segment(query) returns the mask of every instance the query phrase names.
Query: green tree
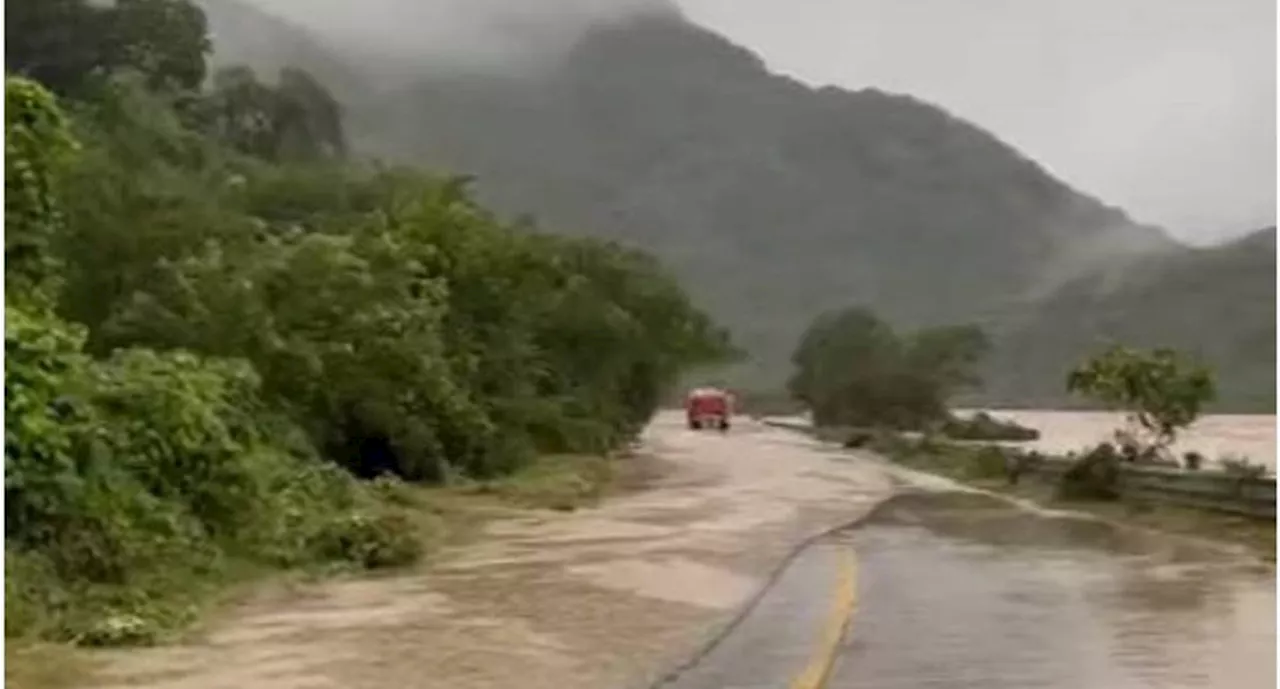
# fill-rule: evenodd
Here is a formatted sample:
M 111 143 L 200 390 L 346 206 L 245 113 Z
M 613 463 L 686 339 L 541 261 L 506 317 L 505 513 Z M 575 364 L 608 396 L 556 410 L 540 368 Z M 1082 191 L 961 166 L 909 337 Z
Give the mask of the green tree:
M 280 148 L 282 157 L 287 160 L 306 160 L 344 157 L 348 151 L 342 119 L 342 109 L 330 91 L 305 70 L 290 67 L 281 70 L 276 88 L 278 101 L 277 114 L 281 136 Z
M 928 329 L 902 336 L 864 307 L 822 314 L 805 332 L 792 357 L 796 369 L 788 385 L 791 394 L 809 407 L 819 425 L 890 426 L 900 428 L 917 428 L 948 418 L 947 400 L 957 389 L 979 383 L 974 370 L 986 348 L 986 337 L 978 327 L 965 326 Z
M 142 79 L 136 76 L 115 78 L 88 103 L 75 103 L 73 127 L 82 147 L 75 164 L 63 173 L 58 190 L 67 225 L 55 253 L 65 264 L 62 314 L 90 327 L 90 350 L 103 353 L 119 343 L 110 342 L 101 326 L 135 292 L 149 287 L 163 258 L 173 260 L 203 249 L 208 242 L 240 242 L 254 235 L 256 224 L 237 207 L 244 205 L 231 182 L 243 167 L 231 153 L 187 128 L 177 111 L 175 98 L 149 91 Z
M 1175 440 L 1178 431 L 1187 427 L 1198 417 L 1203 406 L 1214 399 L 1215 388 L 1211 371 L 1197 361 L 1169 348 L 1158 348 L 1147 351 L 1116 345 L 1082 363 L 1068 374 L 1066 383 L 1067 391 L 1087 396 L 1108 406 L 1125 411 L 1133 439 L 1156 451 L 1162 451 Z
M 198 116 L 204 127 L 222 141 L 245 154 L 272 161 L 310 162 L 345 157 L 347 149 L 340 107 L 329 91 L 305 71 L 293 68 L 282 69 L 276 86 L 262 83 L 248 66 L 223 68 L 214 75 L 212 92 L 200 103 Z
M 167 91 L 195 91 L 201 87 L 207 75 L 206 57 L 213 50 L 208 35 L 207 19 L 200 7 L 188 0 L 115 0 L 109 16 L 110 53 L 104 61 L 115 69 L 128 68 L 144 74 L 151 89 Z
M 948 396 L 963 389 L 979 385 L 982 381 L 976 372 L 983 359 L 990 351 L 990 340 L 981 328 L 971 325 L 929 328 L 921 331 L 910 341 L 906 355 L 911 369 L 922 372 L 940 385 L 943 394 Z
M 6 69 L 31 77 L 61 95 L 82 95 L 92 92 L 105 76 L 126 69 L 142 72 L 152 88 L 191 91 L 200 87 L 206 75 L 206 56 L 210 51 L 205 14 L 189 0 L 116 0 L 108 4 L 86 0 L 15 0 L 6 4 Z
M 36 80 L 56 93 L 67 94 L 82 90 L 91 77 L 101 74 L 107 66 L 106 56 L 111 36 L 105 29 L 110 10 L 81 0 L 13 0 L 5 3 L 6 35 L 5 56 L 6 70 Z

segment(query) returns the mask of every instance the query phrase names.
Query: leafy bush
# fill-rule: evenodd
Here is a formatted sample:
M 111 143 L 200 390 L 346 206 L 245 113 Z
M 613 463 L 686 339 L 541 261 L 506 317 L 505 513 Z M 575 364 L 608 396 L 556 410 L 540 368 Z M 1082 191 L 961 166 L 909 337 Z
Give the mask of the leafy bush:
M 76 144 L 69 134 L 67 119 L 50 94 L 37 84 L 26 79 L 9 77 L 6 82 L 5 139 L 5 285 L 11 295 L 20 297 L 31 291 L 49 287 L 48 283 L 59 267 L 51 250 L 58 234 L 62 229 L 63 217 L 55 188 L 61 172 Z
M 1080 457 L 1075 459 L 1071 467 L 1061 477 L 1058 488 L 1058 496 L 1064 499 L 1089 500 L 1114 500 L 1119 498 L 1118 486 L 1122 456 L 1115 446 L 1109 443 L 1102 443 Z
M 384 517 L 367 518 L 372 502 L 349 476 L 272 440 L 287 435 L 256 396 L 258 380 L 246 364 L 196 358 L 190 354 L 124 350 L 107 360 L 96 361 L 82 354 L 83 335 L 51 315 L 6 308 L 6 559 L 9 609 L 7 634 L 30 633 L 91 643 L 151 641 L 165 630 L 188 622 L 202 581 L 210 584 L 227 575 L 230 559 L 288 566 L 339 559 L 370 567 L 407 562 L 418 556 L 417 535 L 407 523 Z M 323 542 L 337 524 L 373 523 L 374 527 L 354 531 L 346 549 L 334 549 Z
M 317 535 L 313 547 L 328 560 L 353 562 L 367 569 L 378 569 L 409 564 L 417 560 L 423 552 L 422 541 L 416 537 L 411 519 L 401 511 L 391 510 L 382 510 L 370 513 L 356 512 L 342 515 L 327 522 Z
M 963 472 L 965 477 L 971 479 L 982 479 L 1004 477 L 1010 473 L 1011 463 L 1011 457 L 1001 448 L 997 446 L 986 446 L 971 449 L 964 465 Z

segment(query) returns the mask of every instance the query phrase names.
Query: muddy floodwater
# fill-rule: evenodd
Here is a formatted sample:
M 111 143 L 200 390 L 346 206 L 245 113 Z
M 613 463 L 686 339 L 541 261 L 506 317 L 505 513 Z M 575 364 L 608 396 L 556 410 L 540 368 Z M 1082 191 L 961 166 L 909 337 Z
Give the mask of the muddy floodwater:
M 830 689 L 970 689 L 1084 689 L 1193 688 L 1250 689 L 1276 687 L 1275 569 L 1265 564 L 1188 541 L 1117 529 L 1096 521 L 1038 516 L 975 496 L 929 494 L 895 499 L 863 526 L 841 537 L 857 552 L 859 577 L 858 608 Z
M 1173 449 L 1178 453 L 1197 451 L 1213 461 L 1227 455 L 1244 456 L 1254 462 L 1276 468 L 1276 417 L 1272 415 L 1207 415 L 1182 434 Z M 1047 410 L 991 410 L 994 416 L 1010 419 L 1041 431 L 1041 438 L 1025 446 L 1048 452 L 1059 453 L 1081 449 L 1110 438 L 1114 430 L 1123 423 L 1123 415 L 1106 412 L 1055 411 Z M 964 415 L 974 410 L 957 410 Z

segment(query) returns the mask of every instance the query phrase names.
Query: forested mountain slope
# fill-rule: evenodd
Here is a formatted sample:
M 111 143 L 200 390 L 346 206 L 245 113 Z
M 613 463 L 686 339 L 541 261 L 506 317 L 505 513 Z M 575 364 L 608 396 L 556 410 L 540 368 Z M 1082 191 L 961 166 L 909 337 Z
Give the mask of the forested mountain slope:
M 977 321 L 998 332 L 1034 327 L 1027 313 L 1053 308 L 1055 289 L 1093 271 L 1141 257 L 1149 267 L 1168 255 L 1177 266 L 1202 256 L 1118 210 L 1071 188 L 990 133 L 919 99 L 875 90 L 816 89 L 768 71 L 760 58 L 662 6 L 585 32 L 548 66 L 522 71 L 449 69 L 423 57 L 420 69 L 351 58 L 281 21 L 252 19 L 260 14 L 234 0 L 206 0 L 222 55 L 268 66 L 297 61 L 331 83 L 347 108 L 353 139 L 361 150 L 385 158 L 474 175 L 481 198 L 508 215 L 529 214 L 551 225 L 623 240 L 651 250 L 672 267 L 698 300 L 727 325 L 756 359 L 742 383 L 775 383 L 786 373 L 788 353 L 809 319 L 824 309 L 862 302 L 901 326 Z M 1018 367 L 1017 385 L 998 374 L 992 388 L 1008 401 L 1060 386 L 1058 367 L 1042 368 L 1000 355 L 991 368 Z M 1089 335 L 1163 332 L 1159 314 L 1126 312 L 1124 330 L 1105 328 Z M 1245 380 L 1255 363 L 1218 358 L 1228 381 Z M 1238 340 L 1267 324 L 1240 322 L 1222 337 Z M 1175 340 L 1205 346 L 1205 332 L 1195 327 Z M 1204 289 L 1229 293 L 1236 288 L 1214 282 Z M 1064 344 L 1059 357 L 1083 354 Z M 1193 303 L 1217 303 L 1212 295 Z

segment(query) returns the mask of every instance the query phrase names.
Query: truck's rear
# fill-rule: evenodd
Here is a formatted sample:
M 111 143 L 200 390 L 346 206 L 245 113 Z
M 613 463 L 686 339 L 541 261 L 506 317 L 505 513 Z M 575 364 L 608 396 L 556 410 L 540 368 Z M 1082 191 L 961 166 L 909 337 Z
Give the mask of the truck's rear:
M 726 392 L 718 389 L 700 388 L 691 391 L 687 397 L 685 405 L 688 427 L 695 430 L 711 428 L 715 429 L 726 430 L 730 427 L 731 407 L 729 396 Z

